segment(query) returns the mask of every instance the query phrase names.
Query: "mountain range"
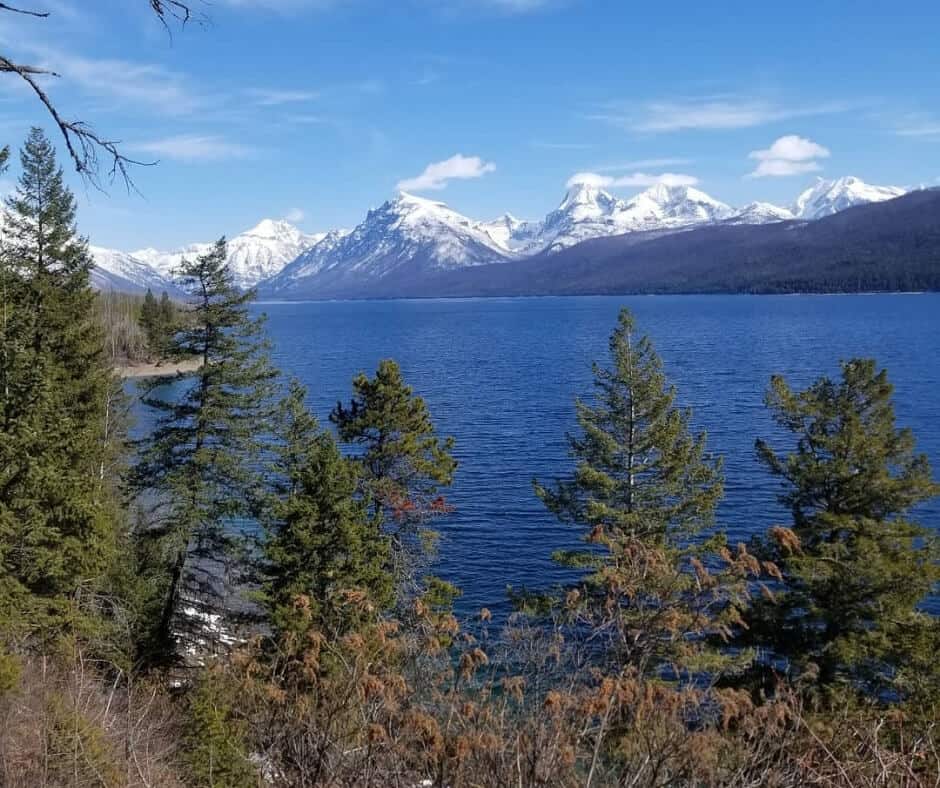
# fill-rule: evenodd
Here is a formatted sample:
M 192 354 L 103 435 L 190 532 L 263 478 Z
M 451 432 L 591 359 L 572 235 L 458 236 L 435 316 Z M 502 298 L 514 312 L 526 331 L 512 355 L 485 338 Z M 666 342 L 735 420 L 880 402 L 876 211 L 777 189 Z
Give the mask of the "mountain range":
M 601 239 L 618 238 L 625 247 L 704 227 L 758 226 L 814 222 L 856 206 L 892 200 L 904 194 L 904 189 L 869 185 L 852 176 L 830 181 L 821 180 L 800 194 L 789 208 L 758 201 L 736 209 L 691 186 L 656 185 L 626 200 L 617 197 L 589 182 L 573 182 L 558 207 L 539 221 L 524 221 L 507 213 L 493 221 L 477 221 L 460 214 L 443 203 L 404 193 L 372 210 L 356 228 L 307 235 L 286 221 L 267 219 L 228 241 L 228 262 L 238 287 L 258 287 L 260 297 L 286 299 L 357 296 L 389 289 L 381 284 L 440 279 L 441 275 L 479 267 L 507 265 L 514 269 L 527 262 L 563 259 L 566 252 Z M 98 287 L 137 292 L 148 288 L 176 293 L 172 274 L 182 259 L 204 253 L 212 244 L 202 242 L 168 252 L 149 248 L 127 253 L 93 246 L 96 265 L 93 280 Z

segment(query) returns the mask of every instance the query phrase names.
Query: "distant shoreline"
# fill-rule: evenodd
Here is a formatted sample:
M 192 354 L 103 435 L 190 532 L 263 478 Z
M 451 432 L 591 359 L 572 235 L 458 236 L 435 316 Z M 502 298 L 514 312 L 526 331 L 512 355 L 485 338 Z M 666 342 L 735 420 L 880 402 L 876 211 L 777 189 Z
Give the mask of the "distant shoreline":
M 196 371 L 201 367 L 201 359 L 187 359 L 176 362 L 169 361 L 160 363 L 138 362 L 116 365 L 116 370 L 123 379 L 135 378 L 171 377 Z
M 442 295 L 362 296 L 285 299 L 270 299 L 260 298 L 254 301 L 255 305 L 277 305 L 315 303 L 383 302 L 392 301 L 419 301 L 540 299 L 561 298 L 672 297 L 725 297 L 729 296 L 744 297 L 784 297 L 803 296 L 826 297 L 834 296 L 929 295 L 940 292 L 936 290 L 871 290 L 869 291 L 808 291 L 786 292 L 746 292 L 738 291 L 716 292 L 626 292 L 620 293 L 598 292 L 545 294 L 518 294 L 496 295 L 487 294 L 469 295 Z

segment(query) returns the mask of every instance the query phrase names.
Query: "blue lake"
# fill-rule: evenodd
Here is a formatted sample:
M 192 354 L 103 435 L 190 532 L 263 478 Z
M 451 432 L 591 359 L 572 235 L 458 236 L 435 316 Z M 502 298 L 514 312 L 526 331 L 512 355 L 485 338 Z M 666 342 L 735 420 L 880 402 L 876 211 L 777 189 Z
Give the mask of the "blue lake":
M 668 296 L 273 303 L 258 304 L 253 309 L 266 313 L 277 367 L 307 384 L 311 406 L 324 423 L 337 400 L 350 398 L 352 377 L 362 370 L 371 375 L 381 358 L 396 358 L 413 388 L 426 399 L 440 433 L 454 436 L 460 467 L 448 497 L 456 512 L 438 523 L 442 536 L 435 572 L 463 588 L 458 611 L 471 614 L 483 606 L 506 613 L 506 586 L 548 587 L 573 577 L 549 559 L 553 550 L 577 544 L 578 530 L 555 521 L 532 494 L 532 479 L 549 480 L 572 469 L 564 433 L 575 429 L 574 398 L 591 393 L 591 361 L 606 361 L 608 339 L 621 305 L 635 313 L 640 330 L 651 337 L 678 392 L 678 402 L 693 409 L 693 426 L 708 432 L 710 450 L 723 456 L 726 493 L 717 522 L 736 543 L 789 518 L 776 499 L 781 487 L 755 459 L 754 441 L 759 435 L 785 451 L 793 441 L 776 427 L 762 401 L 770 375 L 780 373 L 801 388 L 822 374 L 837 375 L 839 360 L 857 356 L 875 357 L 887 369 L 894 385 L 898 424 L 912 429 L 940 479 L 940 294 L 857 296 Z M 940 530 L 939 498 L 918 508 L 920 521 Z M 149 414 L 143 414 L 137 428 L 146 429 Z M 930 600 L 930 608 L 940 612 L 940 600 Z
M 578 394 L 590 394 L 591 360 L 605 361 L 608 338 L 621 305 L 634 311 L 641 331 L 651 336 L 678 391 L 679 402 L 694 409 L 694 427 L 708 431 L 710 450 L 725 457 L 726 493 L 718 519 L 733 541 L 743 540 L 775 523 L 787 523 L 787 514 L 775 500 L 780 487 L 755 460 L 754 438 L 770 438 L 781 449 L 789 446 L 761 402 L 771 373 L 780 373 L 800 387 L 822 374 L 837 375 L 839 359 L 871 355 L 887 368 L 895 386 L 898 423 L 911 428 L 940 476 L 940 294 L 855 296 L 675 296 L 272 303 L 254 307 L 266 313 L 277 366 L 309 386 L 311 406 L 324 421 L 338 399 L 349 399 L 354 374 L 373 371 L 381 358 L 396 358 L 412 387 L 426 399 L 440 432 L 455 436 L 460 467 L 449 497 L 457 511 L 439 524 L 443 536 L 436 572 L 463 588 L 460 611 L 469 614 L 484 605 L 506 611 L 506 585 L 544 587 L 570 577 L 549 559 L 553 550 L 576 543 L 577 530 L 554 521 L 532 494 L 531 478 L 550 479 L 571 469 L 564 435 L 575 427 L 573 401 Z M 939 499 L 918 510 L 922 521 L 940 529 Z

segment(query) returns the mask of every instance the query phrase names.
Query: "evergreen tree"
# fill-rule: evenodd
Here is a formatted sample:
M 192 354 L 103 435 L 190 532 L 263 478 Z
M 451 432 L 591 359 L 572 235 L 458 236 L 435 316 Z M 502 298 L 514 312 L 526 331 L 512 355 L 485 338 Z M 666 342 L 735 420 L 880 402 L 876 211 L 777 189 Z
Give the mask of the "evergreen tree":
M 404 587 L 414 581 L 418 567 L 430 551 L 436 533 L 427 526 L 432 519 L 450 510 L 440 491 L 452 483 L 457 464 L 452 454 L 455 441 L 450 437 L 441 440 L 437 435 L 426 404 L 404 381 L 398 364 L 391 360 L 382 360 L 373 379 L 361 373 L 353 381 L 354 396 L 348 407 L 339 402 L 330 415 L 341 440 L 357 447 L 357 460 L 361 467 L 361 487 L 372 502 L 374 510 L 382 512 L 392 541 L 392 557 L 397 577 Z
M 159 303 L 148 287 L 145 295 L 140 314 L 139 323 L 144 332 L 150 352 L 159 359 L 167 358 L 172 352 L 171 342 L 176 329 L 176 311 L 167 293 L 163 291 Z
M 159 352 L 162 357 L 169 357 L 172 350 L 172 340 L 178 326 L 177 310 L 166 291 L 162 291 L 159 304 L 158 317 L 160 329 L 159 344 Z
M 183 601 L 194 606 L 219 604 L 213 593 L 220 581 L 221 566 L 240 543 L 235 534 L 237 521 L 254 514 L 260 482 L 260 464 L 272 411 L 276 371 L 270 364 L 268 343 L 263 336 L 263 318 L 252 318 L 247 308 L 255 293 L 238 291 L 226 263 L 226 245 L 223 238 L 208 252 L 180 266 L 181 286 L 190 293 L 189 322 L 171 339 L 171 355 L 200 358 L 202 366 L 190 376 L 182 393 L 158 380 L 150 382 L 143 402 L 160 414 L 152 434 L 143 442 L 132 480 L 145 500 L 154 500 L 150 516 L 139 532 L 143 559 L 153 590 L 155 631 L 150 645 L 154 657 L 170 657 L 175 651 L 175 634 L 191 623 L 178 616 Z
M 0 547 L 6 615 L 13 613 L 33 637 L 48 638 L 70 631 L 89 636 L 102 620 L 95 612 L 107 587 L 106 579 L 115 562 L 120 512 L 109 471 L 122 453 L 119 384 L 110 366 L 89 280 L 93 262 L 84 239 L 78 237 L 75 224 L 75 202 L 56 163 L 54 149 L 39 129 L 32 130 L 21 154 L 22 171 L 16 191 L 6 201 L 3 256 L 0 262 L 0 513 Z
M 304 405 L 305 389 L 294 381 L 281 407 L 275 475 L 274 501 L 264 550 L 266 561 L 263 597 L 276 632 L 286 633 L 313 625 L 335 635 L 357 625 L 343 596 L 353 593 L 366 598 L 370 604 L 357 609 L 371 608 L 374 613 L 391 603 L 392 580 L 387 571 L 388 539 L 382 534 L 379 516 L 369 513 L 368 501 L 358 495 L 360 466 L 342 456 L 330 432 L 321 429 Z M 298 600 L 303 600 L 305 610 L 298 616 Z
M 782 582 L 774 600 L 762 600 L 754 610 L 751 635 L 778 657 L 786 658 L 792 673 L 825 688 L 849 685 L 875 698 L 887 691 L 900 697 L 921 695 L 920 688 L 940 689 L 940 673 L 934 660 L 940 639 L 937 620 L 917 608 L 926 595 L 936 591 L 940 573 L 937 535 L 909 519 L 910 509 L 940 492 L 925 455 L 915 453 L 912 432 L 896 428 L 891 386 L 884 370 L 878 371 L 874 360 L 856 359 L 842 364 L 840 381 L 822 377 L 803 392 L 794 392 L 780 376 L 773 377 L 765 400 L 779 425 L 796 436 L 795 448 L 783 457 L 761 439 L 756 445 L 759 458 L 784 485 L 781 501 L 793 512 L 792 528 L 775 527 L 759 547 L 783 570 Z
M 139 324 L 144 333 L 147 341 L 148 349 L 153 353 L 157 352 L 159 325 L 159 306 L 151 290 L 147 288 L 139 317 Z
M 595 402 L 576 402 L 579 435 L 568 436 L 571 453 L 577 464 L 573 477 L 549 488 L 535 482 L 535 492 L 556 517 L 585 529 L 589 548 L 555 553 L 555 559 L 567 566 L 593 570 L 581 585 L 566 595 L 567 612 L 581 624 L 609 637 L 608 655 L 643 672 L 657 672 L 669 663 L 673 668 L 715 666 L 716 656 L 704 649 L 704 635 L 728 633 L 744 600 L 743 576 L 755 569 L 753 559 L 742 552 L 732 557 L 719 538 L 703 545 L 693 539 L 713 523 L 714 511 L 723 491 L 720 462 L 707 456 L 704 432 L 693 436 L 689 426 L 691 412 L 675 407 L 675 389 L 667 384 L 661 361 L 647 337 L 636 339 L 633 317 L 623 309 L 609 343 L 611 367 L 594 366 Z M 712 576 L 702 559 L 710 549 L 723 554 L 728 572 Z

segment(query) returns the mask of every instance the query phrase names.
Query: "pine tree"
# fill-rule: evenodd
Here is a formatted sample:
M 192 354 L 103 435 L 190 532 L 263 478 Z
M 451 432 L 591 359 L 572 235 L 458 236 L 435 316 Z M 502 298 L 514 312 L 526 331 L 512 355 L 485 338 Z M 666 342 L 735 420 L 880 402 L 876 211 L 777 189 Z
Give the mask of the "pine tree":
M 814 685 L 829 688 L 847 685 L 874 699 L 887 693 L 899 697 L 920 695 L 919 686 L 940 690 L 940 674 L 935 659 L 940 637 L 937 621 L 917 607 L 940 581 L 940 552 L 936 535 L 908 518 L 911 508 L 940 493 L 925 455 L 915 453 L 913 433 L 896 427 L 892 397 L 893 389 L 884 370 L 878 371 L 874 360 L 856 359 L 842 364 L 840 381 L 822 377 L 803 392 L 794 392 L 780 376 L 773 377 L 765 400 L 779 425 L 794 435 L 797 444 L 787 456 L 779 456 L 766 441 L 757 440 L 758 457 L 784 485 L 781 501 L 793 512 L 792 528 L 775 527 L 759 547 L 782 569 L 783 577 L 774 600 L 762 600 L 753 613 L 752 637 L 788 663 L 791 672 Z
M 207 253 L 180 265 L 181 286 L 191 294 L 187 325 L 173 337 L 169 351 L 175 356 L 200 358 L 201 366 L 186 382 L 185 390 L 175 396 L 160 380 L 151 381 L 143 401 L 160 414 L 152 434 L 143 442 L 132 480 L 142 499 L 156 501 L 139 534 L 144 563 L 153 586 L 155 631 L 149 647 L 155 658 L 174 656 L 175 634 L 191 624 L 178 616 L 183 603 L 213 607 L 220 568 L 239 545 L 236 523 L 254 514 L 260 488 L 260 465 L 272 412 L 276 371 L 270 364 L 268 343 L 263 336 L 263 318 L 252 318 L 247 308 L 255 293 L 238 291 L 226 263 L 226 245 L 223 238 Z
M 147 288 L 139 317 L 139 324 L 145 335 L 148 348 L 151 353 L 158 354 L 159 334 L 159 306 L 151 290 Z
M 457 464 L 452 454 L 455 441 L 450 437 L 442 439 L 437 435 L 426 404 L 404 381 L 398 364 L 391 360 L 382 360 L 373 379 L 361 373 L 353 381 L 354 396 L 348 407 L 339 402 L 330 415 L 341 440 L 357 447 L 357 459 L 362 469 L 362 486 L 376 510 L 382 512 L 392 541 L 392 560 L 402 589 L 414 583 L 418 569 L 431 550 L 436 535 L 428 525 L 431 520 L 450 511 L 441 491 L 452 483 Z
M 554 558 L 566 566 L 592 570 L 580 586 L 570 589 L 564 602 L 569 617 L 610 638 L 606 655 L 643 673 L 658 673 L 667 664 L 674 668 L 715 667 L 720 660 L 704 647 L 707 634 L 728 635 L 744 601 L 743 577 L 755 569 L 753 558 L 742 552 L 732 557 L 719 538 L 701 545 L 694 539 L 713 524 L 714 510 L 723 493 L 720 462 L 707 455 L 705 434 L 690 433 L 690 411 L 675 407 L 676 390 L 667 383 L 661 361 L 647 337 L 636 339 L 634 319 L 623 309 L 609 343 L 611 367 L 594 366 L 595 402 L 577 401 L 578 435 L 569 436 L 570 451 L 577 464 L 573 477 L 547 488 L 535 481 L 535 493 L 559 519 L 583 528 L 589 548 L 556 553 Z M 724 555 L 725 573 L 713 576 L 703 559 L 711 549 Z
M 158 321 L 160 329 L 159 338 L 159 353 L 161 358 L 166 358 L 170 356 L 172 345 L 172 340 L 178 326 L 177 311 L 166 291 L 163 291 L 160 299 L 158 313 Z
M 168 358 L 172 351 L 171 344 L 176 328 L 176 311 L 167 293 L 163 291 L 159 303 L 148 287 L 145 295 L 140 314 L 139 323 L 146 337 L 148 348 L 155 357 L 160 360 Z
M 342 456 L 331 433 L 322 429 L 304 405 L 305 389 L 294 381 L 281 406 L 278 431 L 280 440 L 274 467 L 274 497 L 264 550 L 266 562 L 263 597 L 276 633 L 296 632 L 312 625 L 335 636 L 357 625 L 355 612 L 369 608 L 376 614 L 391 603 L 392 580 L 387 570 L 388 540 L 383 534 L 378 516 L 369 512 L 368 501 L 358 495 L 360 466 Z M 344 604 L 350 593 L 365 598 L 369 604 L 352 606 Z M 306 608 L 298 615 L 300 599 Z
M 115 561 L 120 512 L 110 471 L 121 455 L 120 387 L 110 366 L 89 280 L 93 262 L 84 239 L 76 236 L 74 199 L 55 160 L 54 149 L 39 129 L 33 129 L 21 153 L 22 172 L 15 193 L 6 200 L 4 253 L 0 262 L 0 418 L 0 537 L 5 605 L 31 626 L 31 636 L 46 639 L 71 631 L 90 636 L 102 619 L 94 614 Z

